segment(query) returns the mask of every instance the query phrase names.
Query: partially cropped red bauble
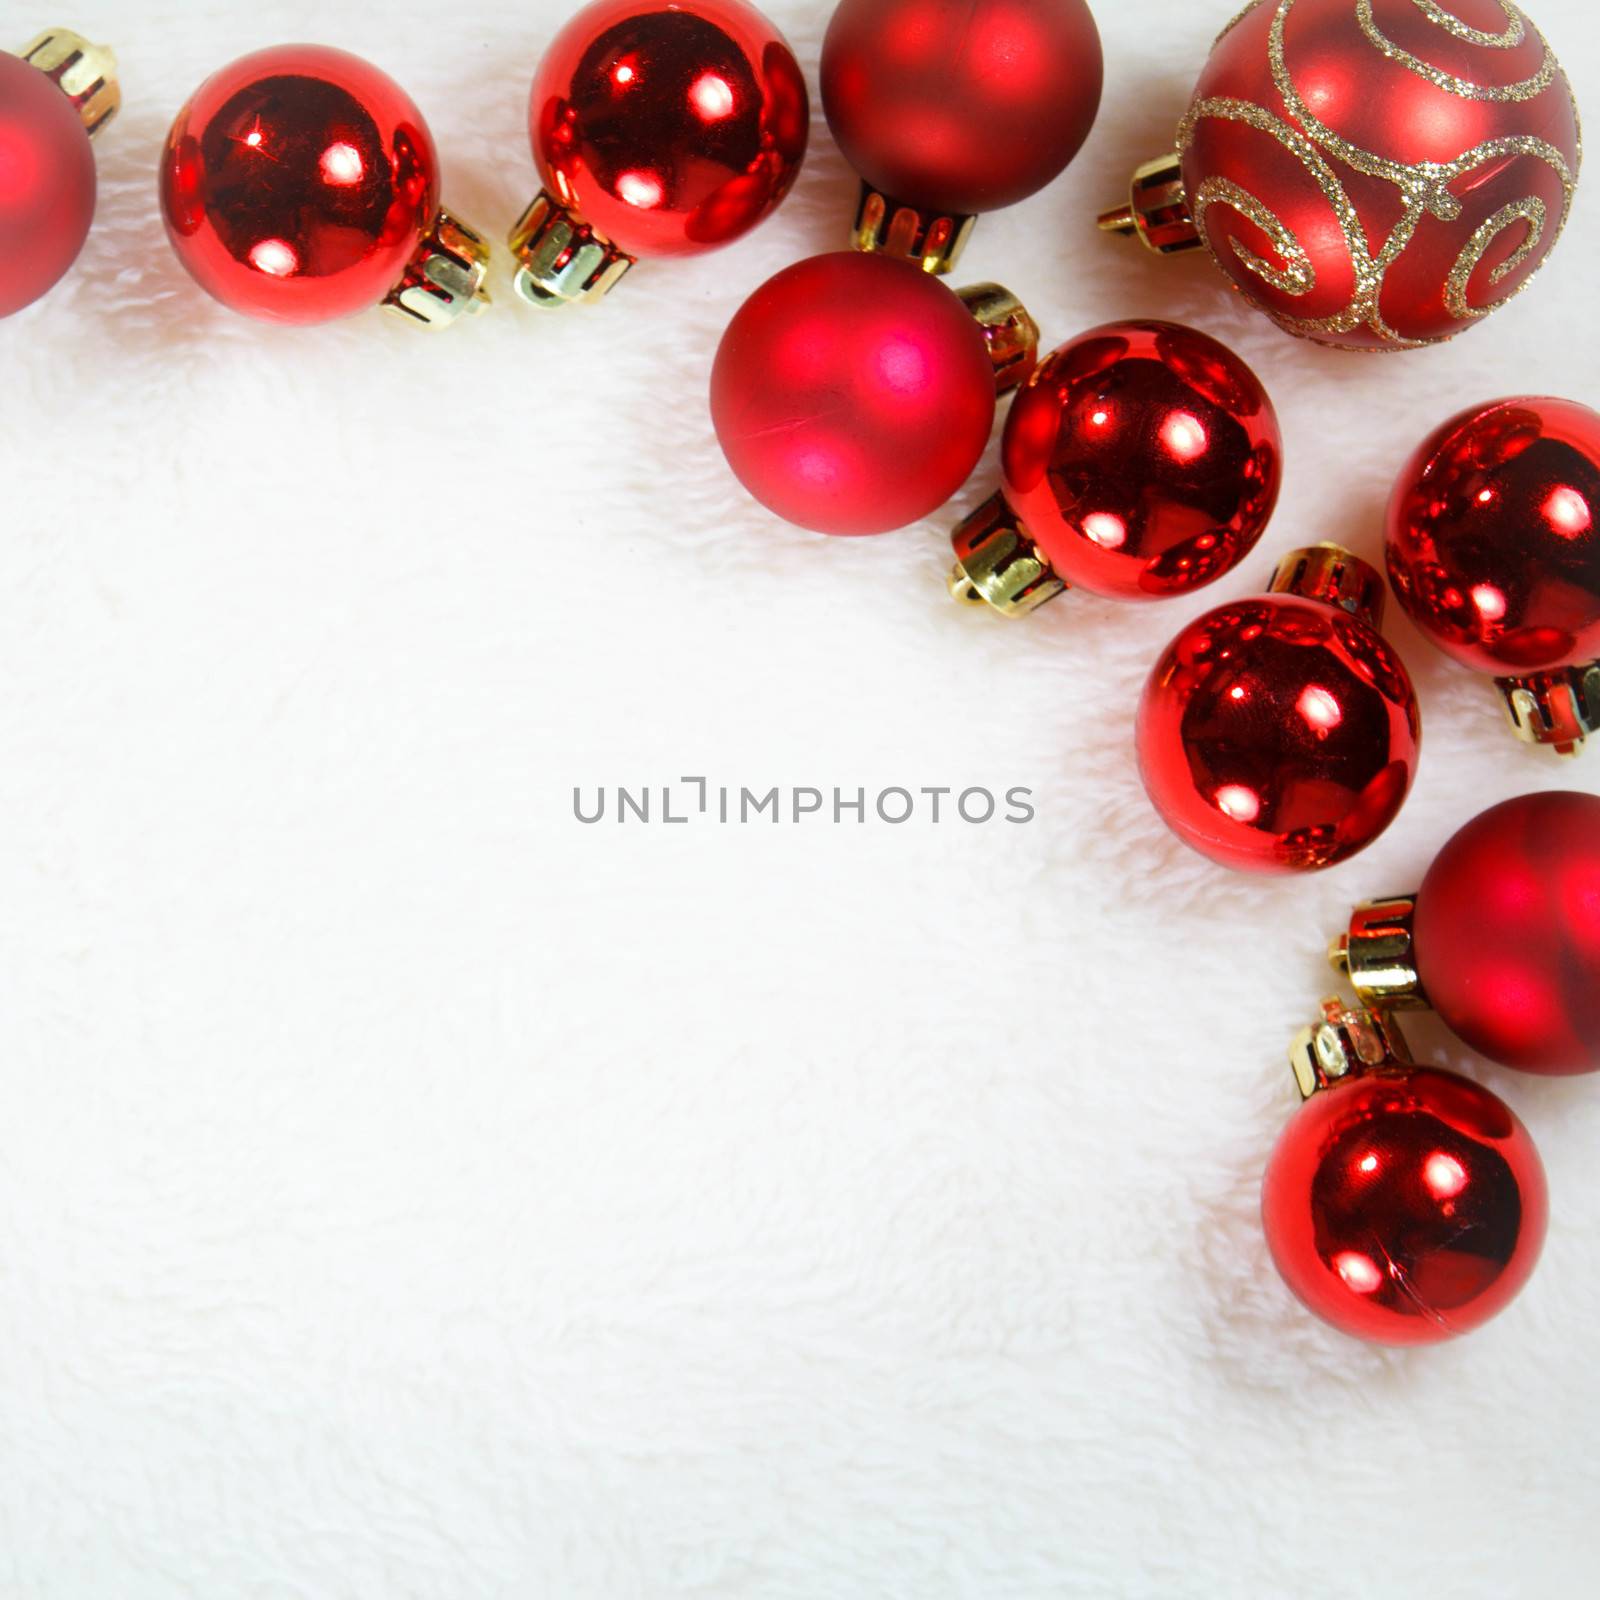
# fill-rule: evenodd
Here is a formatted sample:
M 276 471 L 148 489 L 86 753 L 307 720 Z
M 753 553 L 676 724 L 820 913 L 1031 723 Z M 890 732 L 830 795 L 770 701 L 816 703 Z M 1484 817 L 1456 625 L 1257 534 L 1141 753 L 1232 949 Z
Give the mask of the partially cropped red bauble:
M 1527 795 L 1488 809 L 1454 835 L 1436 858 L 1417 893 L 1414 917 L 1414 960 L 1428 1002 L 1454 1032 L 1485 1058 L 1543 1075 L 1600 1071 L 1600 796 L 1560 791 Z
M 390 77 L 358 57 L 327 47 L 289 44 L 246 56 L 208 77 L 179 114 L 170 132 L 161 165 L 161 197 L 169 238 L 185 267 L 202 287 L 232 309 L 269 320 L 311 324 L 378 306 L 402 278 L 439 208 L 438 160 L 431 135 L 414 103 Z
M 1389 506 L 1386 555 L 1390 579 L 1398 599 L 1423 632 L 1458 662 L 1480 672 L 1503 678 L 1588 663 L 1600 654 L 1600 413 L 1573 401 L 1543 397 L 1498 400 L 1465 410 L 1441 426 L 1415 452 L 1396 482 Z
M 898 528 L 933 512 L 966 482 L 988 441 L 997 403 L 994 369 L 981 328 L 956 294 L 912 265 L 882 256 L 845 252 L 810 258 L 777 274 L 748 299 L 728 327 L 715 359 L 710 406 L 719 441 L 736 475 L 757 499 L 790 522 L 829 534 L 874 534 Z
M 821 68 L 822 97 L 830 129 L 851 166 L 876 190 L 916 208 L 956 214 L 982 213 L 1018 202 L 1054 179 L 1076 155 L 1096 118 L 1102 86 L 1102 50 L 1093 17 L 1083 0 L 840 0 L 825 37 Z
M 532 82 L 529 113 L 534 155 L 548 193 L 580 221 L 631 257 L 687 256 L 729 244 L 760 222 L 788 192 L 803 161 L 809 130 L 808 95 L 798 64 L 782 35 L 760 12 L 742 0 L 683 0 L 669 6 L 650 0 L 596 0 L 573 16 L 548 47 Z
M 1538 31 L 1520 10 L 1499 0 L 1369 0 L 1257 0 L 1214 46 L 1179 134 L 1183 186 L 1197 227 L 1216 264 L 1246 297 L 1292 332 L 1349 348 L 1390 348 L 1451 337 L 1522 288 L 1544 260 L 1567 218 L 1579 166 L 1578 114 L 1567 81 Z
M 1396 816 L 1414 780 L 1420 745 L 1420 715 L 1404 663 L 1377 630 L 1382 600 L 1381 577 L 1348 553 L 1320 547 L 1288 556 L 1273 579 L 1275 592 L 1219 607 L 1189 624 L 1163 653 L 1146 685 L 1136 722 L 1139 765 L 1149 797 L 1169 827 L 1195 850 L 1228 867 L 1265 873 L 1317 870 L 1346 859 L 1375 839 Z
M 1538 1261 L 1548 1221 L 1547 1187 L 1540 1158 L 1527 1130 L 1499 1097 L 1462 1076 L 1426 1068 L 1406 1067 L 1356 1072 L 1313 1093 L 1286 1127 L 1270 1157 L 1262 1192 L 1263 1223 L 1273 1260 L 1290 1288 L 1312 1311 L 1346 1334 L 1393 1346 L 1435 1343 L 1470 1331 L 1503 1309 L 1524 1286 Z
M 48 292 L 72 266 L 86 241 L 94 215 L 96 196 L 96 165 L 88 133 L 78 111 L 66 93 L 43 72 L 15 56 L 0 51 L 0 317 L 9 316 Z
M 1198 331 L 1161 321 L 1105 324 L 1060 347 L 1043 362 L 1013 401 L 1002 446 L 1003 496 L 1055 573 L 1069 585 L 1119 599 L 1149 600 L 1197 589 L 1228 571 L 1254 547 L 1275 505 L 1281 477 L 1281 441 L 1274 408 L 1252 370 L 1226 347 Z

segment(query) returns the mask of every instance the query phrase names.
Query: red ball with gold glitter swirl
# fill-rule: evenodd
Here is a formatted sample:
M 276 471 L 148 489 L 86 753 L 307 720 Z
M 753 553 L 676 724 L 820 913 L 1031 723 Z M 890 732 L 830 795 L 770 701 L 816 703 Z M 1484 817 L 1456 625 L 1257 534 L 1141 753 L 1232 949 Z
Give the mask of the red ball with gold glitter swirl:
M 1141 174 L 1130 211 L 1104 220 L 1167 250 L 1201 241 L 1236 288 L 1288 331 L 1352 350 L 1402 348 L 1441 341 L 1461 332 L 1523 288 L 1550 252 L 1570 210 L 1581 157 L 1577 113 L 1567 78 L 1532 20 L 1504 0 L 1256 0 L 1216 42 L 1179 131 L 1182 195 L 1193 228 L 1172 221 L 1173 193 Z

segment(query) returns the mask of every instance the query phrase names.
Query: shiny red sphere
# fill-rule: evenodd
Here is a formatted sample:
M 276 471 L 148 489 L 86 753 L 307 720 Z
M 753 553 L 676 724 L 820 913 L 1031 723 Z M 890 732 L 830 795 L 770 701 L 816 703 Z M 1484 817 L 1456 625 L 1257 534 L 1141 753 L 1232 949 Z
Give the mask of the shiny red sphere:
M 1161 321 L 1107 323 L 1062 346 L 1044 360 L 1011 404 L 1002 444 L 1003 493 L 1056 574 L 1072 586 L 1119 599 L 1150 600 L 1198 589 L 1228 571 L 1255 546 L 1276 502 L 1281 476 L 1281 441 L 1274 408 L 1252 370 L 1226 347 L 1198 331 Z
M 1555 1076 L 1600 1070 L 1600 796 L 1557 791 L 1527 795 L 1490 808 L 1457 832 L 1435 859 L 1416 897 L 1413 927 L 1414 958 L 1427 1000 L 1449 1027 L 1477 1052 L 1507 1066 Z
M 682 0 L 669 6 L 650 0 L 595 0 L 572 17 L 549 46 L 532 81 L 529 116 L 533 152 L 547 191 L 612 244 L 633 257 L 688 256 L 731 243 L 762 221 L 787 194 L 801 168 L 809 133 L 809 103 L 804 78 L 784 37 L 757 9 L 741 0 Z
M 1412 1345 L 1435 1343 L 1468 1332 L 1501 1311 L 1525 1285 L 1537 1262 L 1546 1231 L 1549 1204 L 1542 1162 L 1525 1127 L 1499 1097 L 1464 1077 L 1430 1068 L 1360 1071 L 1312 1094 L 1286 1126 L 1269 1160 L 1262 1190 L 1262 1218 L 1272 1258 L 1287 1284 L 1308 1308 L 1344 1333 L 1379 1344 Z
M 1565 220 L 1579 165 L 1578 120 L 1571 90 L 1540 34 L 1519 10 L 1496 0 L 1456 0 L 1444 7 L 1413 0 L 1373 0 L 1366 12 L 1352 0 L 1292 0 L 1249 8 L 1217 42 L 1202 73 L 1180 138 L 1184 184 L 1205 242 L 1219 268 L 1247 298 L 1291 331 L 1349 349 L 1386 347 L 1450 338 L 1520 289 L 1544 261 Z
M 1600 413 L 1562 398 L 1531 397 L 1502 400 L 1470 408 L 1441 425 L 1416 451 L 1398 478 L 1388 508 L 1386 555 L 1391 585 L 1404 608 L 1434 643 L 1465 666 L 1495 676 L 1511 676 L 1590 663 L 1600 654 Z
M 287 45 L 250 54 L 209 76 L 177 115 L 160 162 L 161 199 L 169 238 L 183 265 L 203 288 L 232 309 L 266 320 L 313 324 L 375 307 L 399 281 L 439 208 L 438 160 L 431 136 L 416 106 L 388 76 L 355 55 L 316 45 Z
M 840 0 L 825 36 L 821 67 L 822 100 L 831 130 L 850 165 L 878 191 L 917 208 L 962 215 L 995 210 L 1020 201 L 1053 180 L 1075 156 L 1094 123 L 1102 89 L 1102 52 L 1094 20 L 1084 0 Z
M 735 474 L 754 497 L 787 521 L 828 534 L 875 534 L 904 526 L 938 510 L 968 479 L 989 439 L 996 407 L 995 375 L 984 337 L 965 305 L 941 282 L 904 261 L 880 255 L 843 252 L 808 259 L 779 273 L 749 297 L 728 327 L 716 356 L 711 385 L 711 411 L 719 441 Z
M 1414 690 L 1400 657 L 1369 624 L 1326 603 L 1273 593 L 1220 607 L 1189 624 L 1163 653 L 1146 685 L 1137 718 L 1137 756 L 1146 791 L 1167 825 L 1189 846 L 1226 867 L 1264 873 L 1317 870 L 1347 859 L 1380 835 L 1398 813 L 1414 779 L 1420 747 L 1420 720 Z
M 0 318 L 18 312 L 51 289 L 73 265 L 88 236 L 96 203 L 96 166 L 89 138 L 78 111 L 63 91 L 42 72 L 13 55 L 0 52 Z

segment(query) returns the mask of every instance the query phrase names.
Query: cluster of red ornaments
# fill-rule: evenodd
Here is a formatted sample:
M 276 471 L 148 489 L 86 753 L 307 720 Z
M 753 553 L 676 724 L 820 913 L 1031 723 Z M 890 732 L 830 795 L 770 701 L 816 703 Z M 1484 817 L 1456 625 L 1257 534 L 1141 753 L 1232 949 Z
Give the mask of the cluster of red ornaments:
M 945 285 L 981 213 L 1023 202 L 1063 172 L 1090 134 L 1103 87 L 1100 40 L 1086 0 L 839 0 L 821 53 L 821 97 L 830 131 L 862 181 L 847 250 L 799 261 L 754 291 L 730 322 L 711 371 L 711 417 L 730 467 L 753 496 L 789 522 L 830 535 L 877 535 L 937 513 L 978 467 L 1005 396 L 999 488 L 953 531 L 952 595 L 1014 618 L 1074 589 L 1133 604 L 1190 594 L 1230 573 L 1255 550 L 1278 502 L 1284 443 L 1268 392 L 1240 357 L 1204 333 L 1168 322 L 1130 319 L 1091 328 L 1039 357 L 1039 328 L 1004 287 Z M 1572 91 L 1541 34 L 1510 0 L 1254 0 L 1213 46 L 1169 154 L 1145 165 L 1102 225 L 1168 255 L 1202 250 L 1243 297 L 1290 332 L 1339 349 L 1415 348 L 1457 335 L 1523 288 L 1553 247 L 1572 204 L 1581 153 Z M 1500 1099 L 1464 1078 L 1411 1062 L 1394 1013 L 1428 1005 L 1480 1055 L 1535 1074 L 1600 1070 L 1600 797 L 1556 791 L 1494 807 L 1448 842 L 1416 893 L 1358 906 L 1333 952 L 1357 1002 L 1331 1002 L 1292 1052 L 1305 1103 L 1271 1155 L 1262 1197 L 1267 1239 L 1282 1276 L 1314 1312 L 1365 1339 L 1416 1344 L 1467 1331 L 1506 1304 L 1532 1272 L 1546 1223 L 1545 1179 L 1530 1136 Z M 160 159 L 160 202 L 173 250 L 199 285 L 231 309 L 275 322 L 314 323 L 384 305 L 419 325 L 444 326 L 486 305 L 490 250 L 482 235 L 442 207 L 439 153 L 419 107 L 381 70 L 338 49 L 296 44 L 248 54 L 206 78 L 175 118 Z M 1421 744 L 1417 693 L 1383 631 L 1384 575 L 1346 550 L 1324 543 L 1283 556 L 1262 593 L 1223 603 L 1186 625 L 1157 657 L 1136 715 L 1137 762 L 1152 805 L 1179 839 L 1222 866 L 1267 874 L 1319 870 L 1351 857 L 1391 825 L 1414 782 Z M 782 35 L 748 0 L 591 0 L 553 39 L 532 76 L 527 126 L 541 187 L 509 234 L 518 296 L 539 309 L 598 301 L 641 259 L 694 255 L 734 243 L 771 214 L 793 187 L 806 153 L 811 109 L 804 73 Z M 1519 736 L 1570 754 L 1600 725 L 1600 414 L 1569 399 L 1516 397 L 1469 407 L 1427 436 L 1398 475 L 1386 517 L 1387 582 L 1417 628 L 1462 666 L 1493 678 Z M 56 29 L 0 63 L 0 317 L 29 305 L 68 272 L 90 232 L 97 181 L 90 141 L 119 105 L 111 53 Z

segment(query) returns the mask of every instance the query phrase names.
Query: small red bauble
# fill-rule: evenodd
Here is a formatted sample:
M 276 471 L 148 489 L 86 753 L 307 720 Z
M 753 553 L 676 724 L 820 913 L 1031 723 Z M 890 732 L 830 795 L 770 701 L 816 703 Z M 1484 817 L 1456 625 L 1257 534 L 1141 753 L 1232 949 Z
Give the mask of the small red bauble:
M 1462 0 L 1451 7 L 1415 0 L 1256 0 L 1215 43 L 1178 134 L 1179 155 L 1140 169 L 1129 206 L 1102 219 L 1103 226 L 1138 234 L 1163 253 L 1203 244 L 1234 287 L 1288 331 L 1349 349 L 1397 348 L 1437 342 L 1461 331 L 1522 289 L 1549 253 L 1570 210 L 1580 159 L 1577 112 L 1567 80 L 1538 30 L 1517 7 L 1502 0 Z
M 602 296 L 637 258 L 694 255 L 732 243 L 767 217 L 789 191 L 801 167 L 809 135 L 809 101 L 803 75 L 784 37 L 762 13 L 742 0 L 595 0 L 572 17 L 545 52 L 532 82 L 529 111 L 531 141 L 544 189 L 518 224 L 510 243 L 521 265 L 518 292 L 537 306 L 560 305 Z
M 317 323 L 386 304 L 418 321 L 443 323 L 481 306 L 486 259 L 480 238 L 439 208 L 439 164 L 431 134 L 413 102 L 387 74 L 354 55 L 319 45 L 288 45 L 254 52 L 211 75 L 177 115 L 160 162 L 161 199 L 169 238 L 181 262 L 200 285 L 226 306 L 252 316 L 287 323 Z
M 1558 397 L 1527 397 L 1495 401 L 1461 412 L 1428 436 L 1397 479 L 1389 505 L 1386 552 L 1390 581 L 1404 609 L 1432 641 L 1462 665 L 1497 679 L 1520 734 L 1571 751 L 1600 724 L 1600 413 Z
M 996 409 L 996 377 L 985 335 L 961 299 L 941 283 L 902 260 L 843 251 L 808 259 L 779 273 L 749 297 L 727 328 L 716 357 L 711 384 L 711 411 L 718 438 L 735 474 L 755 498 L 788 521 L 828 534 L 876 534 L 903 526 L 937 510 L 966 482 L 987 443 Z
M 1526 1128 L 1500 1098 L 1463 1076 L 1412 1065 L 1391 1022 L 1329 1002 L 1324 1023 L 1297 1043 L 1297 1074 L 1307 1098 L 1278 1140 L 1268 1162 L 1262 1190 L 1262 1220 L 1273 1260 L 1287 1284 L 1309 1309 L 1344 1333 L 1382 1345 L 1433 1344 L 1469 1332 L 1505 1308 L 1527 1282 L 1538 1260 L 1547 1226 L 1548 1198 L 1542 1163 Z M 1315 1056 L 1314 1076 L 1302 1063 Z
M 1600 796 L 1556 790 L 1524 796 L 1490 808 L 1458 831 L 1438 854 L 1416 895 L 1359 905 L 1332 955 L 1367 1004 L 1386 1008 L 1431 1007 L 1471 1048 L 1491 1060 L 1526 1071 L 1557 1076 L 1600 1070 Z
M 1251 369 L 1225 346 L 1193 329 L 1159 321 L 1129 321 L 1098 327 L 1060 347 L 1041 363 L 1013 401 L 1002 443 L 1003 489 L 964 521 L 952 537 L 959 560 L 951 585 L 958 598 L 985 601 L 1010 616 L 1025 612 L 1071 587 L 1122 600 L 1153 600 L 1197 590 L 1233 568 L 1255 546 L 1275 505 L 1281 478 L 1281 440 L 1274 407 Z
M 19 57 L 0 51 L 0 317 L 8 317 L 46 294 L 71 268 L 87 239 L 95 212 L 97 177 L 90 137 L 108 122 L 120 103 L 112 53 L 58 28 L 40 36 Z
M 865 247 L 885 247 L 897 254 L 932 254 L 929 265 L 940 271 L 952 264 L 972 215 L 1015 204 L 1052 181 L 1076 155 L 1094 123 L 1102 89 L 1102 52 L 1094 20 L 1084 0 L 841 0 L 828 27 L 822 54 L 821 86 L 825 112 L 836 141 L 866 186 L 857 240 Z M 941 236 L 930 249 L 927 231 L 939 227 Z
M 1219 607 L 1188 625 L 1164 652 L 1146 684 L 1136 723 L 1139 765 L 1148 795 L 1168 826 L 1195 850 L 1228 867 L 1266 873 L 1318 870 L 1342 861 L 1372 842 L 1395 818 L 1413 782 L 1420 748 L 1420 715 L 1405 664 L 1378 631 L 1383 597 L 1381 578 L 1370 566 L 1335 546 L 1296 551 L 1281 563 L 1268 594 Z

